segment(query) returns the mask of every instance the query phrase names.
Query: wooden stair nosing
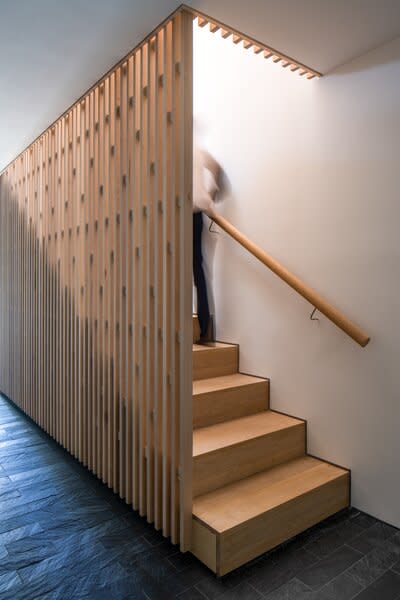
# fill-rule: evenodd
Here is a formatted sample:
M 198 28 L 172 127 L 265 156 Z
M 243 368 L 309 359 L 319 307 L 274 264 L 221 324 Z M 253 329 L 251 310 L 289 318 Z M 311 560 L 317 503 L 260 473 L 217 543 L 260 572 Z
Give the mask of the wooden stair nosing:
M 197 429 L 193 433 L 193 457 L 196 458 L 201 455 L 208 454 L 258 438 L 287 429 L 305 425 L 305 421 L 297 418 L 288 416 L 269 409 L 261 413 L 258 413 Z
M 216 392 L 224 391 L 230 389 L 246 388 L 249 385 L 257 383 L 269 383 L 269 379 L 246 374 L 238 372 L 223 376 L 218 376 L 200 380 L 193 380 L 193 396 L 199 396 Z

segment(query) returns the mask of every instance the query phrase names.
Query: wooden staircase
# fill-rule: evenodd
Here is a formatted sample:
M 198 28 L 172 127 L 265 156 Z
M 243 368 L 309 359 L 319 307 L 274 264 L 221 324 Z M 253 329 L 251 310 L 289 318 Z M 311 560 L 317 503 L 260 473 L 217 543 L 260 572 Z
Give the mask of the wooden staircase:
M 349 505 L 350 489 L 350 474 L 347 470 L 307 455 L 306 440 L 306 421 L 269 410 L 269 380 L 242 374 L 238 372 L 239 346 L 223 343 L 199 345 L 193 344 L 193 529 L 192 552 L 220 577 Z M 193 341 L 199 338 L 197 317 L 193 317 Z

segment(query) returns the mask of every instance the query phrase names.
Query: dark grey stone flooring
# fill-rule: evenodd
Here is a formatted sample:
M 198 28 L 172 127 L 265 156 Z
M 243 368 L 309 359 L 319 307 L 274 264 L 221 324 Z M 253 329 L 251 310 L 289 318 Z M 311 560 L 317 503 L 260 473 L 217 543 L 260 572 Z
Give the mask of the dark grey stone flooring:
M 54 442 L 7 400 L 0 396 L 0 599 L 25 600 L 43 599 L 166 600 L 177 598 L 184 600 L 351 600 L 400 600 L 400 531 L 354 509 L 349 510 L 325 521 L 286 544 L 221 579 L 217 578 L 190 554 L 183 555 L 106 487 Z

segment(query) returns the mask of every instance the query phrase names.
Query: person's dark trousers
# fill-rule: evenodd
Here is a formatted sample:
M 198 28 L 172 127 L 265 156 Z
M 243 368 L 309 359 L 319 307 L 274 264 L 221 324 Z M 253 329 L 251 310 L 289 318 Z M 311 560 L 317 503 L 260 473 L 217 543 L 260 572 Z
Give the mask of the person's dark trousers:
M 207 333 L 210 317 L 206 283 L 203 266 L 202 247 L 202 240 L 203 218 L 202 212 L 193 212 L 193 267 L 194 281 L 197 292 L 197 313 L 200 327 L 201 337 L 205 337 Z

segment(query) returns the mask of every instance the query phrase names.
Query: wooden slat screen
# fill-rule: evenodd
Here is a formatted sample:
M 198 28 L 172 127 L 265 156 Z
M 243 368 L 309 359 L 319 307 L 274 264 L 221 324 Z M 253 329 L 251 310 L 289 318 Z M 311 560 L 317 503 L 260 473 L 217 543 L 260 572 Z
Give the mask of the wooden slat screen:
M 192 78 L 192 16 L 180 10 L 150 36 L 4 170 L 0 180 L 0 390 L 103 481 L 183 549 L 189 548 L 191 520 L 191 357 L 192 351 L 191 282 Z

